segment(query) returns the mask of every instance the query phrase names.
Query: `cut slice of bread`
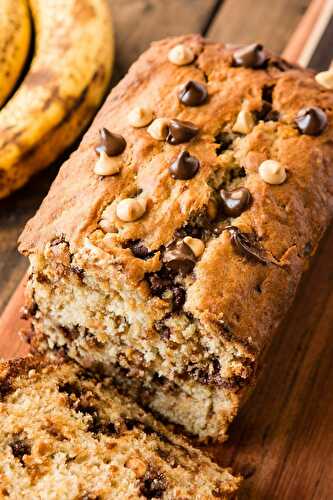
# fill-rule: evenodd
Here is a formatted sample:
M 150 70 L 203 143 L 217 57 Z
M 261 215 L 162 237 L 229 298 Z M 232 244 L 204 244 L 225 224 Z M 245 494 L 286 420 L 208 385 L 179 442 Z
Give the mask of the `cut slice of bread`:
M 0 364 L 0 498 L 20 499 L 67 499 L 84 500 L 157 498 L 170 499 L 194 499 L 232 498 L 239 487 L 240 478 L 233 476 L 229 470 L 220 468 L 201 452 L 193 448 L 183 439 L 174 435 L 151 416 L 116 391 L 107 379 L 90 374 L 74 363 L 60 360 L 51 364 L 41 357 L 29 357 L 24 359 Z

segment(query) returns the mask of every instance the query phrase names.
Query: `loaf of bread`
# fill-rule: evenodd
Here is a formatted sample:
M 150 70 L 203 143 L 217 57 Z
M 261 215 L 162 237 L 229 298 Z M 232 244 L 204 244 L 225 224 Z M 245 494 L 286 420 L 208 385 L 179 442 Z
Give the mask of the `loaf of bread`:
M 31 259 L 25 314 L 32 316 L 33 330 L 32 346 L 39 351 L 63 352 L 85 367 L 103 369 L 145 406 L 203 440 L 210 438 L 224 440 L 229 424 L 252 383 L 261 357 L 294 296 L 296 287 L 333 213 L 333 92 L 317 84 L 314 73 L 289 64 L 257 44 L 238 48 L 209 42 L 199 36 L 191 35 L 157 42 L 142 55 L 111 94 L 76 152 L 64 165 L 36 216 L 29 222 L 21 238 L 20 250 Z
M 241 479 L 232 475 L 229 470 L 220 468 L 201 452 L 193 448 L 181 438 L 175 436 L 151 416 L 117 392 L 108 381 L 100 377 L 96 379 L 74 362 L 49 364 L 43 358 L 33 357 L 0 365 L 0 497 L 12 499 L 96 500 L 155 499 L 198 499 L 233 498 Z

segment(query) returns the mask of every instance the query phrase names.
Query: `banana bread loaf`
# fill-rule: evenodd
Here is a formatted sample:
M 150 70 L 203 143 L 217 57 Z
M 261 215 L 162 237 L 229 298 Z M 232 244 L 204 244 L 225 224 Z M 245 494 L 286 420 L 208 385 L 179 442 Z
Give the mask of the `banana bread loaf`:
M 14 499 L 94 500 L 111 499 L 117 500 L 153 498 L 174 499 L 208 499 L 233 497 L 238 488 L 240 479 L 214 464 L 201 452 L 191 447 L 181 438 L 176 437 L 134 403 L 123 397 L 102 378 L 94 378 L 75 363 L 48 364 L 44 359 L 38 357 L 0 364 L 0 497 Z
M 127 75 L 112 92 L 78 149 L 64 165 L 36 216 L 28 224 L 21 238 L 20 251 L 29 256 L 31 263 L 25 314 L 31 316 L 34 330 L 32 345 L 39 350 L 62 351 L 86 367 L 104 369 L 118 383 L 153 411 L 203 439 L 210 438 L 224 440 L 228 426 L 253 380 L 259 360 L 293 298 L 298 283 L 332 215 L 333 201 L 333 93 L 317 83 L 312 72 L 287 63 L 258 44 L 240 47 L 211 43 L 196 34 L 155 43 L 133 66 Z

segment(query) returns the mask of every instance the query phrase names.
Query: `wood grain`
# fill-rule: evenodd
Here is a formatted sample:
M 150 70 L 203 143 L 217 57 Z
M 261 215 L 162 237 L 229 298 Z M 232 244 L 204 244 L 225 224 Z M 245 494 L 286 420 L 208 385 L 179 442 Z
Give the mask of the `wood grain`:
M 242 43 L 251 43 L 254 41 L 259 41 L 276 52 L 281 53 L 291 35 L 307 8 L 310 2 L 305 0 L 225 0 L 208 33 L 211 38 L 225 42 Z
M 290 39 L 288 46 L 284 52 L 284 56 L 291 61 L 298 61 L 301 65 L 306 66 L 308 65 L 321 37 L 332 14 L 333 8 L 333 0 L 315 0 L 310 4 L 309 8 L 301 20 L 297 28 Z M 311 37 L 306 35 L 311 32 Z
M 229 440 L 224 446 L 215 446 L 209 450 L 222 465 L 229 465 L 248 476 L 240 495 L 240 500 L 329 500 L 333 498 L 333 378 L 331 374 L 333 363 L 333 260 L 331 256 L 333 243 L 333 227 L 328 232 L 311 267 L 301 283 L 295 303 L 270 346 L 255 391 L 231 427 Z M 217 13 L 215 2 L 210 2 L 207 10 L 203 9 L 200 16 L 189 21 L 191 5 L 206 6 L 205 2 L 169 2 L 173 6 L 181 4 L 189 9 L 181 13 L 186 19 L 178 17 L 176 24 L 172 23 L 175 10 L 167 10 L 165 17 L 158 1 L 150 2 L 113 1 L 114 6 L 127 5 L 127 13 L 115 14 L 118 31 L 134 24 L 135 28 L 130 34 L 131 40 L 126 47 L 126 36 L 119 37 L 121 63 L 118 67 L 118 74 L 122 74 L 137 49 L 135 39 L 142 50 L 153 37 L 159 37 L 159 27 L 154 21 L 163 22 L 163 35 L 169 32 L 203 30 L 216 39 L 244 42 L 259 38 L 278 51 L 285 47 L 287 37 L 295 26 L 307 2 L 299 1 L 236 0 L 227 0 Z M 15 253 L 15 240 L 23 225 L 41 199 L 58 168 L 49 171 L 34 179 L 30 186 L 0 206 L 0 308 L 4 305 L 25 270 L 25 261 Z M 0 318 L 0 354 L 14 356 L 27 351 L 15 333 L 23 324 L 17 317 L 22 302 L 23 282 Z M 321 0 L 314 0 L 311 14 L 301 30 L 309 32 L 320 10 L 313 7 Z M 299 47 L 293 39 L 285 52 L 294 61 L 299 55 Z M 143 20 L 141 28 L 136 28 L 137 19 Z M 327 55 L 330 49 L 325 46 L 320 49 Z M 187 28 L 193 21 L 197 28 Z M 317 65 L 320 65 L 320 56 L 317 52 Z M 216 17 L 211 16 L 215 5 Z M 144 30 L 148 25 L 151 32 Z M 133 15 L 130 7 L 133 3 Z

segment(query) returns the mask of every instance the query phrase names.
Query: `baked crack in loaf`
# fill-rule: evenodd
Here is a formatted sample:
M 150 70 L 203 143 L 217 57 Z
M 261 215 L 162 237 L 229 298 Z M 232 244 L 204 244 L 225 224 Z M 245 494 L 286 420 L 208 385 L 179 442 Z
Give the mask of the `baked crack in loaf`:
M 314 73 L 292 65 L 268 52 L 260 45 L 233 47 L 209 42 L 196 34 L 155 43 L 139 59 L 109 97 L 78 149 L 64 165 L 36 216 L 28 224 L 21 238 L 20 250 L 30 258 L 31 265 L 25 314 L 31 316 L 34 330 L 32 345 L 39 351 L 60 350 L 86 367 L 104 369 L 119 384 L 157 414 L 184 427 L 186 431 L 204 440 L 208 438 L 223 440 L 229 425 L 254 378 L 258 361 L 294 296 L 297 284 L 330 219 L 333 202 L 333 134 L 332 125 L 333 93 L 317 83 Z
M 183 439 L 175 436 L 162 425 L 132 402 L 118 393 L 109 382 L 101 377 L 95 378 L 74 362 L 48 364 L 42 357 L 31 357 L 0 365 L 0 497 L 4 498 L 85 500 L 162 498 L 167 499 L 193 499 L 233 498 L 240 482 L 239 478 L 232 475 L 228 469 L 221 469 L 200 451 L 193 448 Z

